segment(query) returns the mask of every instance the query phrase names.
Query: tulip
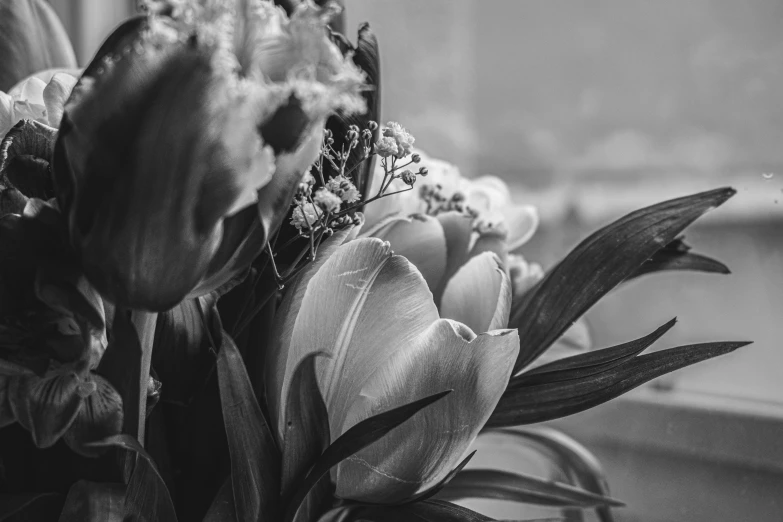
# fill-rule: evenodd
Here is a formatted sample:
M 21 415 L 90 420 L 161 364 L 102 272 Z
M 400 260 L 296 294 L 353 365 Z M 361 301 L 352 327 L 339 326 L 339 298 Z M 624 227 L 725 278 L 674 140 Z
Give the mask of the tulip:
M 406 259 L 392 253 L 388 243 L 372 238 L 363 238 L 340 244 L 345 237 L 337 234 L 322 245 L 317 259 L 307 268 L 286 295 L 279 310 L 268 369 L 267 390 L 271 412 L 282 445 L 286 423 L 284 402 L 294 369 L 305 358 L 314 353 L 327 355 L 317 359 L 316 377 L 328 414 L 330 437 L 332 441 L 363 419 L 447 389 L 455 390 L 450 395 L 419 413 L 378 441 L 339 464 L 332 472 L 337 497 L 375 503 L 396 503 L 408 500 L 438 483 L 455 467 L 490 415 L 506 386 L 520 346 L 516 331 L 505 329 L 511 295 L 509 282 L 496 257 L 489 252 L 479 257 L 481 263 L 493 267 L 484 283 L 492 289 L 493 302 L 458 307 L 465 322 L 441 318 L 422 274 Z
M 131 22 L 119 28 L 85 72 L 66 105 L 54 158 L 55 179 L 61 206 L 68 217 L 71 241 L 80 253 L 88 277 L 105 297 L 122 306 L 158 311 L 169 309 L 186 297 L 194 297 L 212 291 L 243 271 L 264 246 L 267 238 L 282 221 L 300 178 L 318 156 L 325 119 L 335 110 L 362 111 L 365 106 L 360 94 L 364 75 L 328 39 L 326 13 L 308 1 L 301 4 L 289 19 L 281 9 L 261 0 L 204 6 L 195 1 L 178 3 L 170 17 L 152 14 L 146 24 Z
M 366 227 L 372 227 L 377 224 L 385 217 L 393 215 L 407 216 L 419 213 L 436 215 L 451 210 L 456 206 L 469 209 L 476 215 L 476 225 L 490 225 L 507 233 L 507 251 L 513 251 L 521 247 L 531 238 L 538 226 L 538 215 L 534 206 L 514 203 L 507 185 L 503 180 L 494 176 L 484 176 L 473 179 L 464 178 L 456 166 L 444 161 L 428 157 L 424 152 L 413 150 L 421 158 L 418 165 L 426 167 L 428 172 L 426 176 L 418 176 L 414 190 L 385 197 L 375 202 L 365 209 Z M 373 194 L 377 191 L 384 176 L 383 168 L 378 164 L 374 173 L 374 179 L 370 193 Z M 395 192 L 406 188 L 402 180 L 395 180 L 386 192 Z
M 47 448 L 62 439 L 75 451 L 91 457 L 98 451 L 84 444 L 121 432 L 123 421 L 122 398 L 104 377 L 95 372 L 107 347 L 106 323 L 103 300 L 85 279 L 69 254 L 57 211 L 38 200 L 30 200 L 23 216 L 7 216 L 0 220 L 0 235 L 3 245 L 15 245 L 13 254 L 5 254 L 0 265 L 3 293 L 0 309 L 3 325 L 0 341 L 0 427 L 16 422 L 29 431 L 37 448 Z
M 11 88 L 8 93 L 0 92 L 0 139 L 18 122 L 23 119 L 31 119 L 55 129 L 59 127 L 62 116 L 64 104 L 76 83 L 77 71 L 54 69 L 37 73 L 23 80 Z
M 68 36 L 53 9 L 43 0 L 0 0 L 0 91 L 7 91 L 15 84 L 27 76 L 42 70 L 54 68 L 73 68 L 77 67 L 75 55 Z

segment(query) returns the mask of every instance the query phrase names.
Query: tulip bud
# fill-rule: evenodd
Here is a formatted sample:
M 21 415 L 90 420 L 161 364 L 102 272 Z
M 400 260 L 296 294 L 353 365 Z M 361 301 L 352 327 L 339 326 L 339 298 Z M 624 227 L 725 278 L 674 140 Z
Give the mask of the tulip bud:
M 80 252 L 87 276 L 105 297 L 124 306 L 153 310 L 167 310 L 190 294 L 212 290 L 246 267 L 264 246 L 267 237 L 282 220 L 302 176 L 318 155 L 324 119 L 340 106 L 353 111 L 364 107 L 358 95 L 362 74 L 345 62 L 327 38 L 318 9 L 307 3 L 297 9 L 291 20 L 264 0 L 247 1 L 248 11 L 231 14 L 195 9 L 182 19 L 151 16 L 147 24 L 120 27 L 88 67 L 65 108 L 54 159 L 55 177 L 63 209 L 68 215 L 71 241 Z M 233 36 L 224 32 L 227 18 L 246 34 L 237 48 Z M 246 210 L 257 203 L 257 212 Z
M 73 68 L 77 66 L 73 48 L 63 27 L 53 9 L 44 0 L 0 0 L 0 91 L 7 91 L 20 80 L 38 71 L 58 67 Z

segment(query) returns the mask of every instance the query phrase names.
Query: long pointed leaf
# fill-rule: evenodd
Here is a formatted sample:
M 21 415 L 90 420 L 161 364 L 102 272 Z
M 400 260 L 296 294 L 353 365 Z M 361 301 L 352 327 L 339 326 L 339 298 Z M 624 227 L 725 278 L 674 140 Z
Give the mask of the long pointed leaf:
M 138 454 L 135 467 L 128 486 L 124 501 L 126 517 L 130 515 L 152 522 L 176 522 L 177 518 L 170 494 L 162 478 L 151 461 Z
M 602 372 L 617 366 L 636 356 L 655 342 L 676 324 L 676 318 L 671 320 L 648 335 L 638 339 L 612 347 L 593 351 L 558 360 L 521 374 L 514 379 L 510 387 L 517 388 L 524 386 L 572 380 Z
M 603 296 L 638 270 L 641 265 L 663 247 L 675 239 L 680 232 L 707 211 L 720 205 L 736 193 L 734 189 L 723 188 L 668 201 L 633 212 L 598 231 L 583 241 L 538 284 L 526 296 L 512 312 L 509 325 L 519 329 L 519 335 L 527 349 L 521 352 L 514 370 L 519 371 L 546 349 L 576 320 Z
M 729 353 L 751 343 L 747 342 L 716 342 L 683 346 L 636 357 L 620 365 L 603 372 L 568 381 L 509 389 L 502 397 L 486 426 L 491 427 L 503 427 L 541 422 L 580 412 L 608 401 L 652 379 L 698 362 Z
M 439 492 L 459 473 L 465 468 L 477 451 L 475 449 L 466 457 L 438 483 L 434 486 L 418 495 L 408 503 L 416 502 L 420 502 L 431 498 Z
M 303 480 L 310 469 L 329 445 L 329 432 L 328 414 L 316 380 L 315 369 L 315 357 L 320 354 L 313 354 L 302 360 L 294 372 L 287 402 L 286 425 L 284 431 L 282 475 L 282 496 L 287 499 L 295 486 Z M 330 496 L 330 483 L 328 477 L 324 476 L 318 481 L 304 501 L 298 513 L 297 520 L 308 521 L 312 519 L 314 514 L 322 510 L 324 504 Z
M 530 426 L 511 429 L 491 430 L 491 432 L 516 440 L 525 447 L 541 448 L 544 455 L 568 477 L 577 485 L 593 493 L 605 496 L 610 496 L 609 486 L 603 469 L 599 461 L 589 450 L 573 439 L 563 433 L 553 429 L 541 426 Z M 614 522 L 609 506 L 597 506 L 596 511 L 600 522 Z
M 457 500 L 471 498 L 484 498 L 511 501 L 522 503 L 558 507 L 577 507 L 586 508 L 604 505 L 613 506 L 623 506 L 622 502 L 602 495 L 593 493 L 570 485 L 542 479 L 529 475 L 494 469 L 468 469 L 461 472 L 440 492 L 439 498 L 447 500 Z
M 334 441 L 320 457 L 288 503 L 285 521 L 291 522 L 295 517 L 302 502 L 316 483 L 333 467 L 342 461 L 380 439 L 390 431 L 409 419 L 419 411 L 449 394 L 453 390 L 447 390 L 429 396 L 400 407 L 382 413 L 359 422 Z
M 270 429 L 257 401 L 241 356 L 232 339 L 224 331 L 217 361 L 218 378 L 224 423 L 228 440 L 231 463 L 231 479 L 238 522 L 256 522 L 260 520 L 278 520 L 280 481 L 280 455 Z
M 643 263 L 635 273 L 628 277 L 626 281 L 647 274 L 664 271 L 681 271 L 686 270 L 729 275 L 730 271 L 726 265 L 714 259 L 698 254 L 690 253 L 691 247 L 684 243 L 683 238 L 677 238 L 658 251 L 649 259 Z

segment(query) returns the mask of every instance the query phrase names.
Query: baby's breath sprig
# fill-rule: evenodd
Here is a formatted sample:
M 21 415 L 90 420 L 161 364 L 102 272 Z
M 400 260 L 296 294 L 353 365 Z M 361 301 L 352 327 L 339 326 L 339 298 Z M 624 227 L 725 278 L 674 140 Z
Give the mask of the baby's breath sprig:
M 278 246 L 275 240 L 266 245 L 264 266 L 270 266 L 275 282 L 274 289 L 262 298 L 254 309 L 242 315 L 234 334 L 238 335 L 260 310 L 262 305 L 294 278 L 315 258 L 321 242 L 335 232 L 352 225 L 358 225 L 360 220 L 356 214 L 360 208 L 382 198 L 412 190 L 419 176 L 423 177 L 428 174 L 428 169 L 422 165 L 415 170 L 411 170 L 422 161 L 420 155 L 411 152 L 415 138 L 398 123 L 390 122 L 382 129 L 380 140 L 372 142 L 373 134 L 379 127 L 376 122 L 370 121 L 364 130 L 355 125 L 350 126 L 345 136 L 344 145 L 337 151 L 333 132 L 325 129 L 319 157 L 308 172 L 304 174 L 292 202 L 293 208 L 290 222 L 299 233 Z M 371 161 L 375 156 L 379 157 L 384 174 L 377 192 L 364 201 L 352 178 L 353 172 L 366 161 Z M 299 251 L 287 268 L 281 271 L 276 262 L 278 254 L 302 240 L 307 239 L 307 245 Z M 361 154 L 355 164 L 347 165 L 354 149 L 359 149 Z M 406 186 L 402 189 L 390 191 L 393 182 L 399 179 Z M 326 179 L 324 175 L 325 165 L 329 165 L 336 174 Z

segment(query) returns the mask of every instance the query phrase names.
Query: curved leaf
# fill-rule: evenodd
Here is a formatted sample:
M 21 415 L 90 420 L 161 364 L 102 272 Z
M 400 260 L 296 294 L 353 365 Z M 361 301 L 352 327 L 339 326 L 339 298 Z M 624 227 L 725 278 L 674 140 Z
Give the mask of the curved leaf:
M 206 313 L 210 313 L 215 300 L 211 294 L 197 298 L 184 300 L 172 309 L 159 313 L 156 323 L 152 363 L 159 379 L 163 384 L 161 399 L 166 402 L 184 405 L 189 404 L 196 392 L 203 388 L 204 384 L 214 365 L 215 357 L 210 351 L 211 341 L 201 317 L 202 310 Z
M 314 486 L 330 469 L 352 455 L 380 439 L 390 431 L 410 418 L 422 409 L 448 395 L 453 390 L 447 390 L 371 417 L 360 422 L 348 430 L 333 443 L 327 449 L 320 457 L 289 501 L 286 513 L 285 522 L 291 522 L 295 517 L 302 502 Z
M 633 212 L 596 232 L 583 241 L 536 286 L 528 292 L 511 314 L 510 326 L 518 328 L 522 343 L 527 349 L 521 353 L 514 370 L 519 371 L 546 349 L 577 319 L 605 294 L 637 271 L 641 265 L 663 247 L 673 241 L 680 232 L 707 211 L 722 204 L 737 192 L 731 188 L 722 188 L 668 201 Z
M 667 332 L 677 322 L 675 318 L 644 337 L 612 347 L 585 353 L 555 361 L 518 375 L 509 387 L 514 388 L 525 386 L 570 380 L 588 376 L 608 370 L 634 357 L 650 346 Z
M 547 480 L 524 474 L 494 469 L 468 469 L 461 472 L 438 494 L 439 498 L 447 500 L 457 500 L 471 498 L 485 498 L 556 507 L 577 507 L 586 508 L 604 505 L 613 506 L 624 506 L 622 502 L 569 485 Z
M 127 434 L 119 434 L 96 442 L 84 444 L 88 447 L 118 447 L 136 453 L 135 466 L 127 487 L 124 498 L 125 516 L 131 515 L 150 522 L 176 522 L 177 518 L 170 494 L 151 457 L 144 449 L 136 438 Z
M 536 448 L 541 448 L 543 452 L 553 464 L 561 469 L 564 475 L 569 477 L 578 485 L 591 492 L 605 496 L 610 496 L 609 486 L 603 469 L 599 461 L 589 450 L 573 439 L 563 433 L 553 429 L 541 426 L 531 426 L 512 429 L 492 430 L 491 432 L 517 440 L 519 444 Z M 614 522 L 609 506 L 600 506 L 595 508 L 600 522 Z
M 652 379 L 698 362 L 729 353 L 751 342 L 715 342 L 682 346 L 635 357 L 619 365 L 598 373 L 560 382 L 519 387 L 507 390 L 487 423 L 486 427 L 503 427 L 541 422 L 580 412 L 608 401 Z
M 290 496 L 293 488 L 305 478 L 306 474 L 329 445 L 329 431 L 328 414 L 316 381 L 315 370 L 315 357 L 320 354 L 314 354 L 301 361 L 298 368 L 294 371 L 286 407 L 287 424 L 284 428 L 282 463 L 282 482 L 281 493 L 284 499 Z M 306 498 L 296 519 L 309 522 L 329 496 L 329 480 L 325 475 L 314 487 Z
M 709 273 L 730 274 L 729 268 L 721 262 L 702 255 L 690 253 L 691 247 L 684 243 L 684 238 L 680 237 L 669 243 L 641 265 L 637 271 L 626 279 L 626 281 L 648 274 L 662 271 L 687 270 Z
M 231 479 L 238 522 L 255 522 L 259 520 L 277 520 L 278 502 L 280 487 L 280 455 L 270 429 L 257 401 L 241 356 L 232 339 L 223 331 L 217 362 L 217 371 L 221 402 L 231 461 Z

